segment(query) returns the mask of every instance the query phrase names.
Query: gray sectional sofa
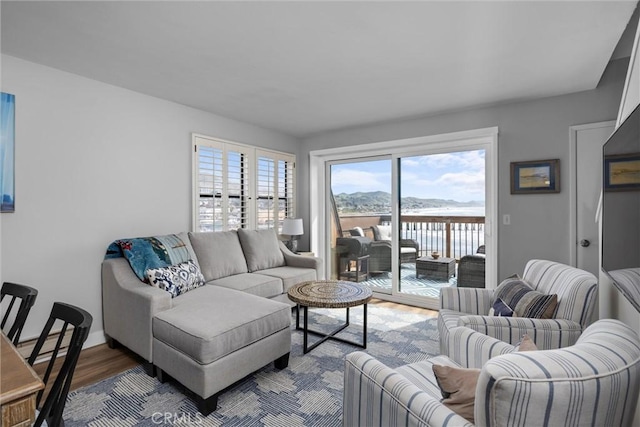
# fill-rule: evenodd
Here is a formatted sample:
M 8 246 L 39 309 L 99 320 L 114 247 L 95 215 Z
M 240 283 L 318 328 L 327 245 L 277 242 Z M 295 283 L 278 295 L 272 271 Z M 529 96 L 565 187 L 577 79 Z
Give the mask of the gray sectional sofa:
M 273 230 L 241 230 L 236 231 L 209 233 L 182 233 L 177 236 L 185 243 L 191 259 L 198 265 L 206 284 L 172 298 L 169 292 L 149 285 L 138 278 L 125 258 L 104 259 L 102 267 L 104 330 L 110 345 L 123 344 L 146 360 L 145 368 L 150 375 L 157 374 L 160 381 L 164 381 L 169 377 L 176 379 L 195 394 L 199 411 L 206 415 L 216 409 L 218 395 L 227 387 L 274 360 L 277 368 L 286 368 L 291 345 L 291 303 L 287 296 L 288 289 L 297 283 L 322 278 L 322 259 L 292 254 L 279 240 Z

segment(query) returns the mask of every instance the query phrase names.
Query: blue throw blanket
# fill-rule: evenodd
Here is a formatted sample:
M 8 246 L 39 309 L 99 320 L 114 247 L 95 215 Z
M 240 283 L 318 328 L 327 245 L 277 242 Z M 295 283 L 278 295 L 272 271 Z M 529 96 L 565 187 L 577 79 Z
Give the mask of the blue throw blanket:
M 110 244 L 105 255 L 105 259 L 114 258 L 125 257 L 136 275 L 141 281 L 148 282 L 146 271 L 151 268 L 161 268 L 188 261 L 191 257 L 185 243 L 176 234 L 171 235 L 123 239 L 117 240 Z

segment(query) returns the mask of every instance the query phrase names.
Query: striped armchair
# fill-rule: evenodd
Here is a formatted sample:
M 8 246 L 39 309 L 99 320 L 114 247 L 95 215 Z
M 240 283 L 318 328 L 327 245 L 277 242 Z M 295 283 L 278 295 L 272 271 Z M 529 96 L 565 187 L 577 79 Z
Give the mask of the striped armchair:
M 592 320 L 597 299 L 597 279 L 592 274 L 574 267 L 547 260 L 531 260 L 526 264 L 522 278 L 538 292 L 558 295 L 558 303 L 553 319 L 535 319 L 529 318 L 488 316 L 493 300 L 493 290 L 472 288 L 441 288 L 438 325 L 441 353 L 450 356 L 449 351 L 450 330 L 456 327 L 464 326 L 511 344 L 517 343 L 526 332 L 531 337 L 540 349 L 553 349 L 573 345 L 584 329 Z
M 460 353 L 477 353 L 473 359 L 481 369 L 475 393 L 474 417 L 476 426 L 628 426 L 632 424 L 640 390 L 640 338 L 631 328 L 617 320 L 606 319 L 597 321 L 586 329 L 573 346 L 554 350 L 525 352 L 515 352 L 513 346 L 464 327 L 455 328 L 454 334 L 459 339 Z M 475 367 L 459 364 L 444 355 L 392 369 L 362 351 L 348 354 L 345 362 L 343 420 L 343 426 L 473 426 L 471 422 L 461 417 L 440 402 L 441 394 L 432 371 L 433 364 L 463 367 Z

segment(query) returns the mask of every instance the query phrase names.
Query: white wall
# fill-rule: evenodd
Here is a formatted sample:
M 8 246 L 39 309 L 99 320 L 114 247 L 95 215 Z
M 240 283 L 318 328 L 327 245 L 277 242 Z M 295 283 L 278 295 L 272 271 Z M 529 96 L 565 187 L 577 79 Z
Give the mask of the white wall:
M 618 60 L 612 62 L 605 73 L 597 89 L 568 95 L 483 108 L 429 117 L 361 127 L 321 134 L 304 139 L 303 144 L 306 151 L 372 142 L 387 141 L 497 126 L 499 131 L 498 163 L 499 167 L 498 199 L 498 218 L 507 213 L 511 215 L 511 226 L 499 225 L 498 277 L 504 277 L 523 270 L 527 260 L 534 258 L 550 259 L 570 264 L 569 235 L 569 141 L 569 126 L 611 120 L 616 118 L 628 60 Z M 557 194 L 510 195 L 510 162 L 559 158 L 561 165 L 561 192 Z M 308 170 L 308 155 L 300 156 L 301 170 Z M 309 186 L 308 176 L 300 176 L 308 181 L 298 181 L 301 187 Z M 302 199 L 300 205 L 308 209 L 308 200 Z M 308 212 L 303 212 L 303 217 L 308 218 Z
M 7 56 L 2 56 L 2 91 L 16 94 L 16 213 L 1 215 L 2 280 L 27 284 L 39 288 L 39 296 L 23 333 L 25 338 L 39 334 L 54 301 L 63 301 L 83 307 L 94 316 L 91 339 L 95 342 L 102 340 L 101 286 L 100 267 L 108 244 L 119 238 L 175 233 L 189 229 L 191 216 L 191 133 L 194 132 L 297 154 L 298 141 L 293 137 L 91 80 Z

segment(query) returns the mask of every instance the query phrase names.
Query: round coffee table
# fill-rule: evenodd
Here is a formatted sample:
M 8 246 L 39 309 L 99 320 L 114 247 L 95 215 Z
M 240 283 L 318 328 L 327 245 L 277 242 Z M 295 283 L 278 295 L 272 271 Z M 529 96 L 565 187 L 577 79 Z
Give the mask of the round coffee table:
M 330 339 L 361 347 L 366 349 L 367 304 L 372 297 L 371 289 L 357 283 L 332 280 L 307 281 L 296 285 L 288 290 L 288 298 L 297 304 L 296 317 L 296 330 L 303 329 L 303 353 L 305 354 L 312 350 L 323 342 Z M 346 322 L 328 334 L 308 329 L 308 307 L 317 308 L 346 308 Z M 363 339 L 361 343 L 351 341 L 334 336 L 349 325 L 349 308 L 363 304 L 364 315 L 363 320 Z M 308 333 L 321 336 L 320 340 L 308 346 Z M 303 308 L 304 316 L 303 327 L 300 329 L 300 307 Z

